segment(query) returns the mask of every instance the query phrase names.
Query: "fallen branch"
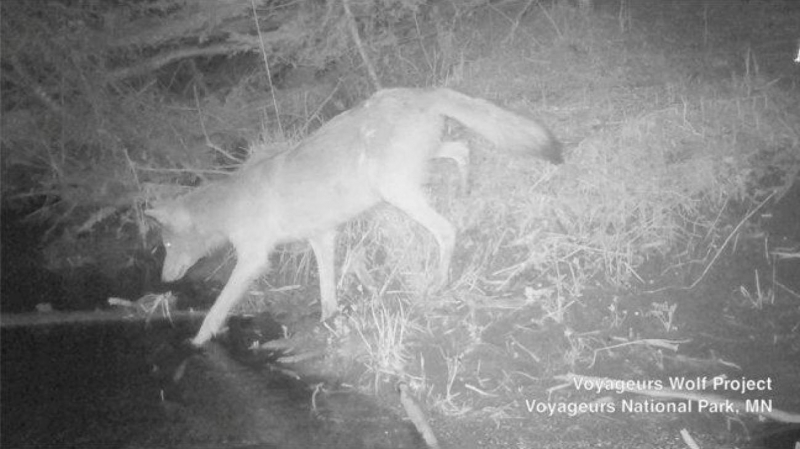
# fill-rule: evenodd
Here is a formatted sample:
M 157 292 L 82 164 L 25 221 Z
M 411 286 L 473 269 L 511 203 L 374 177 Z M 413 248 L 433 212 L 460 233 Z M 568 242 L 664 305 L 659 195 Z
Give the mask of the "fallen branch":
M 132 313 L 129 311 L 110 309 L 103 310 L 68 312 L 55 311 L 42 313 L 36 312 L 13 314 L 0 314 L 0 328 L 7 328 L 41 326 L 61 324 L 94 323 L 127 321 L 148 320 L 147 316 Z M 183 320 L 201 319 L 206 315 L 206 311 L 171 311 L 172 319 Z M 150 318 L 161 320 L 168 318 L 164 316 Z
M 0 314 L 0 328 L 43 326 L 62 324 L 75 324 L 98 323 L 142 320 L 148 322 L 154 320 L 198 320 L 204 318 L 207 312 L 191 310 L 185 311 L 178 311 L 170 310 L 175 297 L 168 293 L 157 295 L 146 295 L 136 301 L 131 301 L 118 298 L 109 298 L 108 303 L 113 307 L 109 309 L 86 311 L 71 311 L 65 312 L 53 310 L 48 304 L 37 304 L 37 312 L 13 314 Z

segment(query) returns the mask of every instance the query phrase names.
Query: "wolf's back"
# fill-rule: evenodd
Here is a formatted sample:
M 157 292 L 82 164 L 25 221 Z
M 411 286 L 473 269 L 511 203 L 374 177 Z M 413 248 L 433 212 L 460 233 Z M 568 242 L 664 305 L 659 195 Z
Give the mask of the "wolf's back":
M 560 143 L 547 128 L 533 120 L 521 116 L 501 108 L 486 100 L 471 97 L 446 88 L 440 88 L 429 92 L 432 97 L 431 108 L 436 112 L 454 119 L 491 142 L 499 148 L 518 154 L 536 156 L 557 164 L 563 162 Z

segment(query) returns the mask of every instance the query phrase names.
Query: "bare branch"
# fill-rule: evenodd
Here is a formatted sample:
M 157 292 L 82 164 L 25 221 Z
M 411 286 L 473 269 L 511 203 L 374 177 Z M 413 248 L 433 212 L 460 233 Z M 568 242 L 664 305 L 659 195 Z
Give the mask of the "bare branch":
M 110 78 L 116 80 L 139 76 L 156 70 L 173 62 L 184 59 L 201 56 L 212 56 L 225 54 L 230 55 L 241 52 L 254 50 L 254 46 L 243 43 L 225 43 L 199 48 L 183 48 L 171 52 L 159 54 L 149 59 L 140 61 L 138 64 L 132 66 L 120 68 L 113 71 L 109 74 Z

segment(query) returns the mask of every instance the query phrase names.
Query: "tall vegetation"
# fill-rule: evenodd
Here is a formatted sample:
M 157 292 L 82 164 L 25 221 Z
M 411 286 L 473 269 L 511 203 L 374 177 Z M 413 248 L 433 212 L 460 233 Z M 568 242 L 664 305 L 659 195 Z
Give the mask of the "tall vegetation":
M 50 2 L 11 0 L 0 3 L 2 20 L 2 183 L 4 208 L 22 206 L 54 225 L 51 235 L 70 236 L 74 244 L 77 233 L 126 229 L 144 236 L 146 229 L 139 213 L 143 203 L 173 186 L 192 186 L 231 170 L 247 157 L 248 148 L 265 132 L 289 136 L 305 132 L 348 107 L 368 89 L 349 29 L 354 22 L 359 33 L 373 37 L 368 42 L 370 53 L 397 44 L 398 24 L 420 13 L 421 0 L 351 0 L 349 17 L 341 1 L 225 0 L 157 0 L 97 2 L 67 0 Z M 51 262 L 87 247 L 64 244 L 50 255 Z
M 682 266 L 694 266 L 696 254 L 713 254 L 731 233 L 721 220 L 729 212 L 734 224 L 770 195 L 784 192 L 798 170 L 796 105 L 780 90 L 785 87 L 766 78 L 768 69 L 782 69 L 766 50 L 729 51 L 732 32 L 752 33 L 761 26 L 736 31 L 736 22 L 700 33 L 707 54 L 730 54 L 724 65 L 696 66 L 705 56 L 673 63 L 637 44 L 651 38 L 637 33 L 635 3 L 619 1 L 618 10 L 593 15 L 593 2 L 516 2 L 412 0 L 153 0 L 94 2 L 79 0 L 40 1 L 6 0 L 0 3 L 2 51 L 2 184 L 4 205 L 26 205 L 53 225 L 45 255 L 53 267 L 76 264 L 80 254 L 106 268 L 130 264 L 131 248 L 143 246 L 148 229 L 140 210 L 152 198 L 176 194 L 229 173 L 255 152 L 284 148 L 371 93 L 376 80 L 386 86 L 450 85 L 522 112 L 534 112 L 568 143 L 568 166 L 553 173 L 520 163 L 510 172 L 508 162 L 484 156 L 475 164 L 470 198 L 446 198 L 437 204 L 460 229 L 464 251 L 457 286 L 484 291 L 506 288 L 535 272 L 578 295 L 591 277 L 619 286 L 644 281 L 638 270 L 643 262 L 677 257 Z M 665 49 L 676 61 L 696 48 Z M 414 261 L 407 271 L 425 270 L 427 262 Z M 388 232 L 368 234 L 377 240 L 396 238 Z M 655 3 L 661 8 L 686 8 L 690 5 Z

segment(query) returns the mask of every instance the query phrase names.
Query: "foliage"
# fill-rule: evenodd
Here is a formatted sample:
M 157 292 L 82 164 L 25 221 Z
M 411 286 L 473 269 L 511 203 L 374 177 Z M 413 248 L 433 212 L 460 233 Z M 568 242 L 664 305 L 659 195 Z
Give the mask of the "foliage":
M 340 1 L 172 0 L 122 2 L 37 2 L 11 0 L 2 2 L 2 115 L 3 187 L 5 204 L 23 199 L 45 199 L 42 215 L 49 219 L 67 220 L 80 226 L 98 208 L 113 207 L 122 212 L 150 197 L 152 183 L 176 182 L 193 185 L 218 170 L 242 161 L 241 147 L 256 139 L 263 122 L 278 122 L 269 93 L 273 86 L 293 76 L 292 68 L 311 67 L 320 72 L 346 60 L 352 47 Z M 352 1 L 364 32 L 385 33 L 386 27 L 417 11 L 422 2 L 412 0 Z M 329 90 L 311 99 L 316 103 L 290 105 L 301 110 L 279 110 L 290 117 L 318 112 L 333 95 Z M 258 69 L 266 62 L 271 69 L 268 77 Z M 330 114 L 349 106 L 340 103 Z

